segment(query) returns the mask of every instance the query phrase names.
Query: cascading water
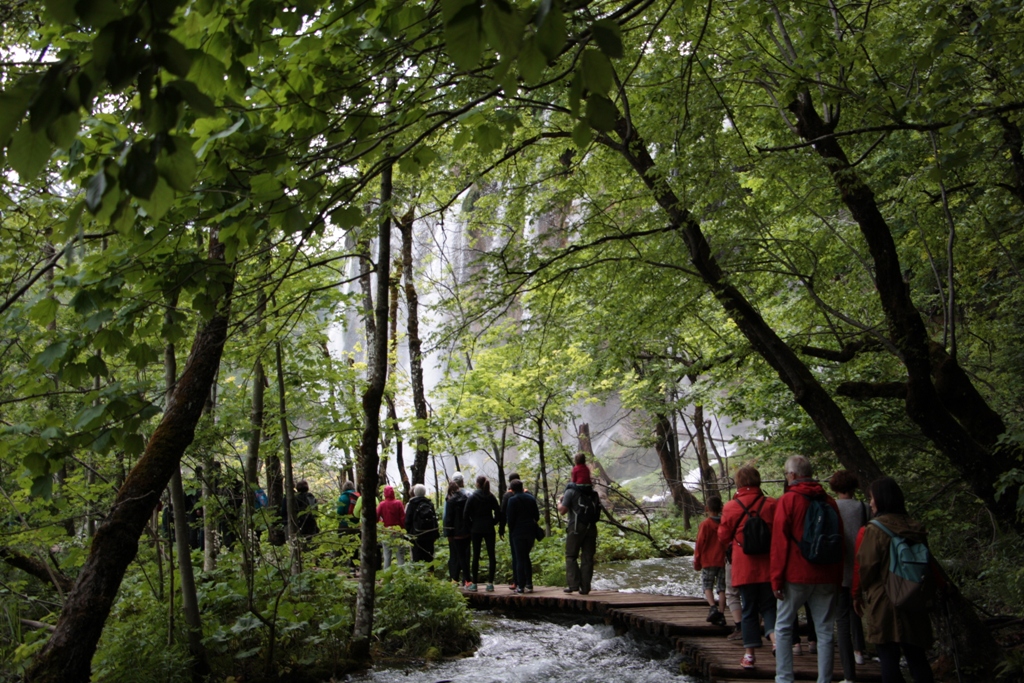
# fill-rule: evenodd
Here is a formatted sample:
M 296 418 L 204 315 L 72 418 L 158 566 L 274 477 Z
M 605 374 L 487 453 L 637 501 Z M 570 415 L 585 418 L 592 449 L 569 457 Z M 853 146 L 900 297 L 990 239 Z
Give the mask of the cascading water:
M 631 632 L 617 634 L 613 626 L 580 623 L 565 619 L 518 619 L 481 612 L 475 617 L 482 634 L 482 644 L 471 657 L 443 662 L 425 667 L 379 669 L 348 679 L 354 683 L 442 682 L 477 683 L 614 683 L 696 683 L 699 679 L 679 673 L 681 657 L 663 640 L 644 637 Z M 701 589 L 699 573 L 693 571 L 690 558 L 669 558 L 613 563 L 597 567 L 593 584 L 596 590 L 620 590 L 678 595 L 698 595 Z

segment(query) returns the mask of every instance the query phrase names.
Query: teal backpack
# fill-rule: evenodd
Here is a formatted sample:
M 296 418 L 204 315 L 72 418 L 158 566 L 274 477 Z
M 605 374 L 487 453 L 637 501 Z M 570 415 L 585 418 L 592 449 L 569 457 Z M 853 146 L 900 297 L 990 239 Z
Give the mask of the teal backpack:
M 912 610 L 927 609 L 931 606 L 935 593 L 935 585 L 934 576 L 930 565 L 932 558 L 926 543 L 912 543 L 905 538 L 895 534 L 877 520 L 870 520 L 872 524 L 883 530 L 890 538 L 890 548 L 889 574 L 885 587 L 886 595 L 896 608 L 903 610 Z

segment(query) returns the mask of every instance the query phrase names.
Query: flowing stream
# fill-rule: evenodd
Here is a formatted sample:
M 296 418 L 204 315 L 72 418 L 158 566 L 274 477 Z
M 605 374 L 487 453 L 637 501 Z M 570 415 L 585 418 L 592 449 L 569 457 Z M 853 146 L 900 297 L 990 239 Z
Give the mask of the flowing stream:
M 354 683 L 451 683 L 627 683 L 694 683 L 699 680 L 679 673 L 680 656 L 664 642 L 632 633 L 617 636 L 614 627 L 601 624 L 583 623 L 569 618 L 515 619 L 479 611 L 475 619 L 482 632 L 482 644 L 472 656 L 413 669 L 399 668 L 378 669 L 348 680 Z M 617 590 L 676 595 L 697 595 L 701 591 L 699 574 L 693 571 L 690 558 L 670 558 L 614 563 L 596 567 L 593 585 L 595 590 Z

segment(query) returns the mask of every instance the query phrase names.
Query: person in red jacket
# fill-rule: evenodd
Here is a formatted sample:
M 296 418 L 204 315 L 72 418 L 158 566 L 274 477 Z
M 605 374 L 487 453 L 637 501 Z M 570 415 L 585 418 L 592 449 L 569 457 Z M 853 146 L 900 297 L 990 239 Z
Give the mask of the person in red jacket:
M 699 526 L 693 557 L 693 566 L 695 571 L 701 571 L 704 594 L 710 607 L 707 621 L 723 627 L 726 623 L 724 614 L 726 601 L 724 576 L 725 572 L 725 549 L 719 538 L 718 531 L 720 524 L 722 509 L 722 499 L 716 495 L 707 498 L 705 512 L 707 517 Z M 715 600 L 714 592 L 717 587 L 719 604 Z
M 403 503 L 396 499 L 393 486 L 384 486 L 384 500 L 379 503 L 377 509 L 378 521 L 383 522 L 385 529 L 396 527 L 400 529 L 404 529 L 405 515 L 405 509 Z M 404 564 L 405 547 L 399 541 L 393 540 L 393 535 L 385 535 L 382 540 L 384 565 L 384 570 L 390 566 L 393 553 L 399 566 Z
M 806 602 L 817 633 L 818 683 L 828 683 L 832 680 L 834 655 L 833 634 L 837 594 L 843 578 L 843 530 L 837 504 L 812 477 L 813 471 L 809 460 L 803 456 L 793 456 L 786 460 L 785 471 L 787 490 L 776 505 L 772 536 L 770 570 L 772 587 L 778 602 L 776 629 L 776 683 L 793 683 L 793 633 L 798 609 Z M 802 543 L 808 515 L 813 505 L 819 509 L 825 522 L 819 529 L 827 532 L 814 539 L 806 539 L 814 548 Z
M 759 471 L 751 466 L 743 466 L 736 472 L 735 479 L 738 488 L 735 497 L 725 505 L 719 530 L 719 538 L 724 545 L 731 548 L 733 586 L 739 590 L 742 609 L 741 628 L 745 653 L 741 663 L 742 668 L 750 669 L 755 667 L 755 649 L 762 647 L 759 622 L 764 621 L 765 636 L 773 639 L 776 620 L 776 603 L 770 583 L 770 553 L 764 552 L 748 554 L 744 552 L 744 528 L 751 517 L 760 517 L 767 525 L 770 534 L 777 502 L 772 498 L 765 496 L 760 487 L 761 479 Z

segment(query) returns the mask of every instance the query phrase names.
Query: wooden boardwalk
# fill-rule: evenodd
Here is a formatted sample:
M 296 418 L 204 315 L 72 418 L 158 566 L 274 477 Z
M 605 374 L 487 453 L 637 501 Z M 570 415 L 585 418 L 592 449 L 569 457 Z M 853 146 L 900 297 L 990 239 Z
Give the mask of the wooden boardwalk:
M 775 663 L 768 645 L 758 650 L 756 667 L 749 671 L 739 666 L 744 651 L 741 642 L 725 640 L 732 628 L 714 626 L 705 621 L 709 609 L 704 599 L 611 591 L 592 591 L 589 595 L 565 594 L 561 588 L 538 587 L 531 594 L 514 594 L 505 586 L 497 586 L 494 592 L 464 592 L 472 607 L 510 612 L 580 615 L 603 619 L 608 623 L 667 639 L 687 660 L 691 668 L 688 673 L 705 678 L 712 683 L 735 683 L 774 679 Z M 797 680 L 817 680 L 817 655 L 794 656 L 794 672 Z M 882 680 L 878 663 L 870 662 L 857 667 L 857 682 L 864 683 Z M 833 680 L 842 682 L 843 676 L 836 651 Z

